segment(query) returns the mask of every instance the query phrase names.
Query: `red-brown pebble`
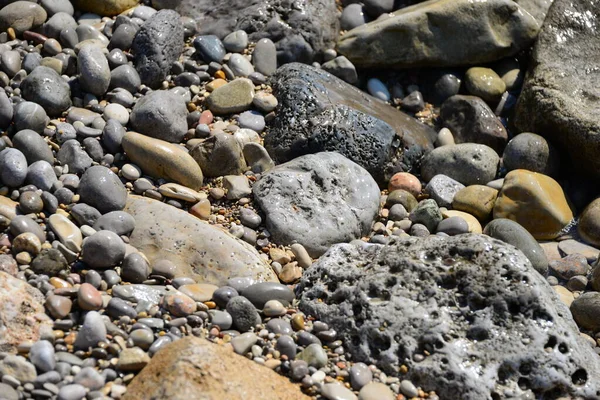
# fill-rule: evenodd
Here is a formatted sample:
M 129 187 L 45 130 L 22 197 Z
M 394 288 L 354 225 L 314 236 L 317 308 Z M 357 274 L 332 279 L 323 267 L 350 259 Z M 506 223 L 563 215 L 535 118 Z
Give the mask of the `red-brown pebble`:
M 400 172 L 393 175 L 389 182 L 388 186 L 388 190 L 391 192 L 395 190 L 401 189 L 406 191 L 410 193 L 414 196 L 418 196 L 420 194 L 422 187 L 420 180 L 415 176 L 409 173 L 404 172 Z
M 80 286 L 77 297 L 79 306 L 84 310 L 91 311 L 100 310 L 103 304 L 102 297 L 99 291 L 90 284 L 88 283 L 84 283 Z
M 69 298 L 62 296 L 54 295 L 50 295 L 46 300 L 45 305 L 47 309 L 51 316 L 57 319 L 62 319 L 66 317 L 71 311 L 72 306 L 72 302 Z
M 206 110 L 202 112 L 199 119 L 199 123 L 202 124 L 211 124 L 213 121 L 213 115 L 211 111 L 210 110 Z
M 195 301 L 188 296 L 182 293 L 172 293 L 164 296 L 163 301 L 163 307 L 167 309 L 172 315 L 179 317 L 185 317 L 195 312 L 197 307 Z

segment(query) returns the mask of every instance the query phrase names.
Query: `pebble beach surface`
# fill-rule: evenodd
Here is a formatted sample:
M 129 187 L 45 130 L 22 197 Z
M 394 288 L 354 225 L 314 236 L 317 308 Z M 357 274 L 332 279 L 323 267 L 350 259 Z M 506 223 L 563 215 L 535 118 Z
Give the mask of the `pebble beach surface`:
M 0 0 L 0 398 L 73 400 L 306 399 L 326 400 L 483 399 L 600 399 L 600 202 L 597 198 L 599 110 L 597 68 L 600 6 L 583 0 L 496 0 L 366 1 L 302 0 L 296 1 L 128 0 Z

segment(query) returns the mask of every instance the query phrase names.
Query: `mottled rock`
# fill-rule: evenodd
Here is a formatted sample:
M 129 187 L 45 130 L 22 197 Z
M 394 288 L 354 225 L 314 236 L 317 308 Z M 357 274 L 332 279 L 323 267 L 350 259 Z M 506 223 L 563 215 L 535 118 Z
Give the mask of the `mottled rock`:
M 39 66 L 33 70 L 21 84 L 22 95 L 25 99 L 38 104 L 42 106 L 50 117 L 60 116 L 62 112 L 67 110 L 71 105 L 70 89 L 68 84 L 57 72 L 50 68 L 43 66 Z
M 453 198 L 452 203 L 452 208 L 456 210 L 467 212 L 475 216 L 479 221 L 484 222 L 490 219 L 492 214 L 494 205 L 498 195 L 498 190 L 492 188 L 484 185 L 470 185 L 458 191 Z
M 187 131 L 187 111 L 185 103 L 182 97 L 171 91 L 158 90 L 150 93 L 138 100 L 131 113 L 130 117 L 133 127 L 138 131 L 148 136 L 170 142 L 179 143 L 183 138 Z

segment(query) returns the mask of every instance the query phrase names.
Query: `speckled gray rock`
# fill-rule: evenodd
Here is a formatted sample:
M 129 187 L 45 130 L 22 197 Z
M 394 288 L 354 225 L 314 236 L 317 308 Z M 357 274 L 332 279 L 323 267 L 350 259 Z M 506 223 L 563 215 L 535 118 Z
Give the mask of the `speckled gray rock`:
M 172 65 L 178 58 L 183 50 L 184 36 L 183 26 L 180 21 L 180 16 L 177 12 L 170 10 L 161 10 L 148 19 L 141 27 L 134 38 L 131 49 L 135 57 L 134 61 L 135 67 L 139 74 L 142 82 L 152 88 L 158 87 L 168 74 Z
M 103 134 L 101 139 L 103 144 L 110 153 L 113 154 L 117 153 L 121 148 L 122 141 L 125 134 L 125 129 L 117 120 L 113 119 L 109 119 L 106 124 L 103 130 Z
M 425 226 L 430 232 L 434 232 L 439 223 L 442 221 L 442 216 L 440 211 L 438 205 L 435 200 L 431 199 L 427 199 L 420 202 L 415 209 L 412 210 L 409 217 L 412 222 L 416 224 L 421 224 Z
M 117 175 L 107 168 L 102 166 L 94 166 L 86 170 L 81 178 L 78 191 L 82 202 L 94 207 L 103 213 L 121 210 L 125 205 L 127 198 L 127 191 Z
M 484 145 L 471 143 L 462 143 L 464 144 L 450 145 L 439 147 L 428 153 L 424 158 L 421 167 L 421 173 L 422 179 L 428 182 L 436 175 L 441 174 L 448 176 L 465 185 L 480 184 L 485 184 L 495 178 L 500 159 L 497 153 L 489 147 Z
M 343 242 L 348 242 L 367 233 L 378 211 L 380 193 L 377 184 L 365 169 L 337 153 L 324 152 L 300 157 L 274 168 L 264 175 L 253 187 L 253 193 L 258 204 L 265 213 L 267 228 L 272 235 L 275 243 L 282 244 L 292 244 L 297 242 L 303 245 L 311 256 L 317 257 L 324 253 L 331 244 Z
M 543 277 L 535 271 L 523 253 L 500 241 L 481 235 L 466 234 L 447 238 L 440 237 L 392 239 L 388 245 L 335 245 L 305 273 L 298 290 L 300 294 L 300 309 L 326 323 L 335 330 L 354 360 L 373 363 L 390 375 L 398 376 L 401 364 L 408 366 L 408 373 L 401 375 L 426 391 L 435 390 L 441 400 L 454 399 L 476 400 L 503 397 L 508 389 L 517 397 L 525 395 L 538 397 L 551 392 L 554 396 L 594 398 L 599 395 L 600 360 L 586 341 L 581 337 L 569 311 Z M 429 354 L 416 362 L 414 356 L 426 350 Z
M 14 109 L 14 119 L 15 129 L 18 131 L 26 129 L 30 129 L 40 133 L 44 131 L 49 119 L 45 110 L 39 105 L 33 102 L 27 101 L 23 101 L 16 105 Z
M 235 327 L 242 332 L 247 332 L 257 325 L 261 323 L 261 319 L 253 304 L 249 300 L 242 296 L 233 297 L 227 304 L 226 309 L 231 316 Z
M 133 127 L 139 132 L 152 137 L 174 143 L 179 143 L 183 138 L 187 131 L 187 109 L 184 101 L 182 97 L 170 91 L 159 90 L 150 93 L 138 100 L 131 113 L 130 117 Z
M 433 176 L 424 189 L 424 192 L 428 194 L 431 198 L 435 200 L 440 207 L 447 207 L 451 206 L 456 193 L 465 187 L 464 185 L 454 179 L 442 174 Z
M 39 66 L 33 70 L 21 84 L 22 95 L 25 99 L 41 105 L 49 116 L 55 117 L 60 115 L 64 111 L 68 109 L 71 105 L 70 89 L 68 83 L 55 71 L 49 67 Z
M 125 256 L 126 248 L 125 244 L 121 238 L 114 232 L 105 230 L 101 230 L 88 237 L 84 242 L 82 248 L 82 260 L 92 268 L 107 268 L 116 266 L 122 261 Z
M 106 56 L 104 54 L 101 47 L 96 45 L 86 45 L 81 48 L 78 54 L 77 60 L 78 64 L 78 70 L 80 74 L 80 81 L 82 89 L 87 92 L 101 97 L 108 90 L 111 79 L 111 73 Z
M 25 157 L 22 152 L 14 148 L 6 148 L 0 152 L 0 181 L 5 185 L 12 187 L 20 187 L 25 180 L 27 175 L 27 169 L 28 165 Z
M 90 311 L 85 315 L 83 323 L 78 333 L 74 345 L 78 349 L 86 350 L 90 347 L 94 347 L 101 341 L 106 341 L 107 331 L 102 317 L 97 311 Z
M 303 64 L 287 64 L 278 69 L 272 80 L 273 89 L 279 103 L 278 110 L 265 137 L 265 147 L 276 163 L 285 162 L 305 154 L 323 151 L 336 151 L 365 168 L 380 183 L 387 182 L 395 170 L 399 167 L 408 172 L 417 165 L 423 153 L 432 148 L 435 134 L 431 129 L 405 114 L 377 100 L 338 78 L 324 71 Z
M 48 145 L 38 133 L 32 130 L 24 130 L 17 132 L 13 138 L 13 146 L 24 154 L 29 164 L 42 160 L 50 163 L 54 163 L 54 157 Z

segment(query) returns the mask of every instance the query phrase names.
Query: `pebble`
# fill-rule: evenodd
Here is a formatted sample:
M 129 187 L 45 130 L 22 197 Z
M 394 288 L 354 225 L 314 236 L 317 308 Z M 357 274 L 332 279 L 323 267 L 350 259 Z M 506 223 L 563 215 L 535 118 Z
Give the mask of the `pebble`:
M 232 316 L 227 312 L 218 310 L 210 310 L 211 322 L 213 326 L 217 326 L 223 331 L 231 328 L 233 324 Z
M 140 370 L 144 368 L 150 361 L 150 357 L 145 351 L 138 347 L 133 347 L 131 348 L 127 348 L 122 350 L 119 356 L 117 364 L 117 368 L 122 371 L 127 372 L 135 372 Z
M 309 366 L 316 368 L 320 368 L 324 367 L 327 363 L 327 354 L 320 344 L 312 343 L 307 346 L 306 348 L 296 355 L 296 359 L 305 361 Z
M 78 333 L 74 344 L 75 348 L 86 350 L 97 345 L 100 341 L 106 341 L 106 335 L 107 333 L 103 318 L 97 311 L 90 311 L 85 316 L 84 321 Z
M 235 337 L 231 341 L 234 350 L 237 354 L 244 355 L 249 352 L 252 347 L 257 343 L 258 339 L 255 333 L 247 332 Z
M 260 134 L 265 128 L 265 120 L 262 114 L 258 112 L 254 111 L 245 111 L 239 115 L 238 123 L 241 129 L 250 129 Z
M 418 390 L 412 382 L 408 380 L 402 380 L 400 384 L 400 390 L 403 394 L 409 398 L 412 398 L 418 396 Z
M 222 286 L 213 292 L 212 300 L 221 308 L 225 308 L 228 302 L 234 297 L 239 295 L 237 290 L 232 287 L 228 286 Z
M 488 102 L 497 102 L 506 90 L 506 85 L 496 72 L 489 68 L 473 67 L 468 69 L 465 75 L 465 85 L 467 89 L 472 95 L 477 96 Z
M 124 259 L 126 250 L 125 244 L 117 234 L 111 231 L 106 230 L 102 230 L 95 233 L 91 236 L 87 238 L 82 247 L 82 260 L 93 268 L 105 268 L 114 267 Z
M 205 302 L 210 301 L 213 297 L 214 292 L 218 289 L 218 286 L 210 284 L 204 283 L 196 283 L 192 284 L 188 284 L 180 286 L 178 290 L 191 298 L 197 302 Z
M 371 370 L 366 364 L 358 362 L 354 364 L 350 369 L 349 373 L 350 375 L 350 380 L 353 390 L 360 390 L 366 385 L 370 383 L 373 379 L 373 374 Z
M 106 121 L 113 119 L 119 122 L 121 125 L 126 126 L 129 121 L 129 113 L 125 107 L 120 104 L 112 103 L 105 107 L 103 116 Z
M 111 78 L 111 73 L 108 61 L 104 55 L 100 47 L 92 45 L 88 45 L 81 48 L 78 54 L 78 69 L 80 73 L 80 80 L 82 89 L 97 96 L 101 96 L 108 90 Z
M 227 191 L 227 199 L 232 200 L 238 200 L 245 197 L 250 196 L 252 193 L 248 180 L 245 176 L 233 175 L 225 175 L 223 181 L 223 186 Z
M 101 294 L 95 287 L 88 283 L 83 283 L 80 287 L 77 294 L 77 298 L 79 307 L 84 310 L 89 311 L 96 311 L 102 309 L 103 302 Z
M 126 256 L 123 261 L 122 267 L 122 271 L 121 275 L 124 280 L 131 283 L 143 283 L 147 279 L 150 274 L 151 270 L 149 265 L 147 261 L 143 256 L 138 253 L 133 253 Z
M 231 298 L 226 306 L 226 310 L 231 316 L 234 324 L 240 331 L 245 332 L 250 330 L 261 322 L 261 319 L 254 306 L 249 300 L 241 296 Z
M 84 367 L 76 374 L 73 380 L 74 383 L 79 384 L 91 390 L 99 390 L 103 387 L 105 383 L 105 379 L 103 375 L 102 375 L 92 367 Z
M 254 68 L 250 62 L 247 58 L 240 54 L 232 54 L 227 64 L 233 73 L 237 77 L 242 77 L 246 78 L 247 77 L 254 72 Z
M 238 30 L 229 34 L 224 38 L 222 42 L 226 50 L 230 52 L 241 53 L 248 45 L 248 36 L 246 32 L 242 30 Z
M 395 400 L 396 396 L 388 386 L 382 383 L 376 382 L 371 382 L 362 388 L 359 393 L 358 400 Z
M 370 78 L 367 83 L 367 89 L 370 94 L 374 97 L 378 99 L 386 102 L 390 100 L 391 96 L 385 84 L 380 80 L 376 78 Z
M 292 290 L 285 285 L 274 282 L 264 282 L 258 283 L 249 286 L 242 291 L 242 295 L 252 303 L 257 309 L 263 309 L 266 303 L 270 300 L 277 300 L 285 306 L 289 305 L 294 300 L 295 296 Z
M 220 63 L 226 55 L 226 51 L 224 46 L 222 42 L 216 36 L 212 35 L 206 35 L 204 36 L 197 36 L 194 40 L 193 44 L 197 52 L 202 59 L 207 63 L 215 62 Z
M 8 148 L 0 151 L 0 181 L 5 185 L 12 187 L 20 187 L 24 182 L 27 175 L 27 160 L 21 151 L 13 148 Z
M 337 383 L 332 383 L 324 384 L 321 389 L 321 393 L 326 399 L 333 400 L 358 400 L 357 396 L 350 390 L 341 384 L 336 382 Z
M 33 344 L 29 351 L 29 358 L 38 371 L 45 372 L 50 371 L 54 369 L 56 364 L 55 357 L 55 353 L 54 346 L 49 342 L 45 340 L 41 340 Z
M 214 90 L 207 99 L 207 105 L 211 112 L 219 115 L 237 113 L 245 111 L 251 107 L 254 96 L 254 85 L 249 79 L 243 78 L 238 78 Z
M 185 317 L 195 312 L 197 308 L 194 300 L 190 297 L 183 293 L 177 292 L 179 293 L 174 293 L 165 295 L 162 301 L 162 305 L 172 314 L 179 317 Z
M 260 111 L 264 113 L 268 113 L 275 110 L 278 104 L 278 100 L 273 94 L 261 91 L 256 93 L 253 99 L 253 105 Z
M 252 57 L 252 61 L 256 71 L 266 76 L 274 74 L 277 68 L 277 52 L 275 44 L 269 38 L 264 38 L 257 41 Z
M 77 384 L 69 384 L 60 388 L 57 398 L 57 400 L 79 400 L 83 399 L 86 395 L 86 389 L 84 386 Z
M 70 312 L 72 307 L 72 302 L 69 298 L 61 296 L 53 295 L 49 295 L 46 300 L 45 305 L 47 309 L 54 318 L 59 319 L 65 318 Z

